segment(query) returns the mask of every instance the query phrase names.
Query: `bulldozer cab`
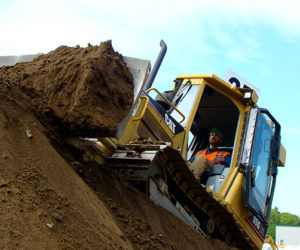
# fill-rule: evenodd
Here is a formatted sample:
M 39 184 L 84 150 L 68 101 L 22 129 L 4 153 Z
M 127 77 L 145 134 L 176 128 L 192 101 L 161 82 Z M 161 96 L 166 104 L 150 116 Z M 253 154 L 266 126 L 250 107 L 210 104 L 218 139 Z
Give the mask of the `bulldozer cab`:
M 187 79 L 177 78 L 173 92 L 165 92 L 169 100 L 177 109 L 171 107 L 163 100 L 156 98 L 156 101 L 159 103 L 165 108 L 168 115 L 173 117 L 184 129 L 186 133 L 186 142 L 183 148 L 181 148 L 182 154 L 186 160 L 190 160 L 196 153 L 198 151 L 208 146 L 209 130 L 215 126 L 220 127 L 224 133 L 224 140 L 221 148 L 231 153 L 233 149 L 237 129 L 240 116 L 240 111 L 236 105 L 229 96 L 219 91 L 203 79 L 203 76 L 199 75 L 196 79 Z
M 219 91 L 207 82 L 202 75 L 194 78 L 176 78 L 175 85 L 173 92 L 167 92 L 165 94 L 176 108 L 176 109 L 167 104 L 163 99 L 157 97 L 156 101 L 167 110 L 167 114 L 175 119 L 185 131 L 185 142 L 181 148 L 182 156 L 188 161 L 192 161 L 198 151 L 207 147 L 209 139 L 209 132 L 212 127 L 217 126 L 221 128 L 224 134 L 224 138 L 221 149 L 232 154 L 235 143 L 237 130 L 240 119 L 240 111 L 236 105 L 229 96 Z M 225 167 L 224 165 L 218 164 L 208 173 L 202 179 L 204 184 L 214 191 L 218 192 L 223 184 L 230 169 L 230 166 Z

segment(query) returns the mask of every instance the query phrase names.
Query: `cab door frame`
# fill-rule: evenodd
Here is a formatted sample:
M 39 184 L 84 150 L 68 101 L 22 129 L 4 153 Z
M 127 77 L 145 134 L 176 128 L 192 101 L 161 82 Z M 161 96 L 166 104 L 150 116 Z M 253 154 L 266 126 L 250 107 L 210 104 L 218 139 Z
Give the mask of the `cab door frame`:
M 243 162 L 245 167 L 246 189 L 245 207 L 249 209 L 258 220 L 256 227 L 264 238 L 268 225 L 275 188 L 276 179 L 278 162 L 279 162 L 280 142 L 280 125 L 267 109 L 255 108 L 250 110 L 249 121 L 245 140 Z M 261 183 L 254 183 L 258 177 L 265 174 L 268 179 L 265 185 L 264 193 L 260 194 L 263 199 L 261 201 L 257 191 L 260 190 L 255 186 Z M 271 138 L 267 139 L 262 135 L 261 126 L 270 127 L 270 130 L 273 134 Z M 261 155 L 264 154 L 261 159 L 266 166 L 258 166 L 257 152 Z M 265 116 L 272 122 L 268 125 L 267 119 L 260 118 Z M 257 147 L 261 147 L 258 151 Z M 260 174 L 256 172 L 261 171 Z

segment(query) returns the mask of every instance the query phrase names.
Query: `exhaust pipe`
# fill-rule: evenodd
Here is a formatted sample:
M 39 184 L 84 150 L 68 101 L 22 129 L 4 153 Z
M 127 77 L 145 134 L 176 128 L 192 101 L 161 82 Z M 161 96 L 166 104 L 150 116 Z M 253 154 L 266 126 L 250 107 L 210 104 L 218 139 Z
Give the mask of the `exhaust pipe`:
M 150 73 L 144 86 L 143 91 L 145 91 L 151 87 L 153 83 L 158 71 L 163 60 L 167 50 L 167 46 L 165 42 L 162 39 L 160 42 L 161 49 L 160 52 L 152 69 Z

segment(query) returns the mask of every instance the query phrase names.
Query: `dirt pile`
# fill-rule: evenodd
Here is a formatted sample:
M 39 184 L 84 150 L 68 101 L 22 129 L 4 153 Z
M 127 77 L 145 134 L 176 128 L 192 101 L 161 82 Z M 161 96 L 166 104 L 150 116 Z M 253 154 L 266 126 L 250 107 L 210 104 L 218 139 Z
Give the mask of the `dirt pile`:
M 55 150 L 46 135 L 47 130 L 39 123 L 29 105 L 30 99 L 14 87 L 8 88 L 5 84 L 0 84 L 0 192 L 1 196 L 0 205 L 0 249 L 62 249 L 67 248 L 78 249 L 87 247 L 89 249 L 110 248 L 127 247 L 129 243 L 122 239 L 122 232 L 115 224 L 113 217 L 105 205 L 98 197 L 82 180 L 65 160 Z M 28 136 L 28 130 L 32 137 Z
M 0 214 L 1 219 L 0 228 L 0 249 L 185 249 L 229 249 L 226 245 L 219 241 L 205 239 L 177 218 L 162 208 L 154 204 L 144 195 L 103 167 L 96 166 L 93 162 L 81 162 L 62 145 L 53 143 L 48 137 L 54 133 L 45 121 L 51 120 L 52 112 L 60 119 L 65 127 L 73 118 L 78 117 L 79 123 L 73 131 L 80 131 L 80 123 L 88 122 L 88 118 L 84 119 L 77 114 L 70 115 L 71 111 L 76 110 L 75 104 L 76 94 L 70 91 L 71 99 L 64 100 L 57 89 L 48 95 L 46 90 L 50 77 L 56 85 L 54 70 L 45 65 L 49 72 L 53 72 L 53 78 L 43 74 L 45 85 L 35 80 L 42 60 L 38 58 L 32 62 L 25 64 L 19 64 L 14 67 L 1 67 L 0 98 Z M 104 100 L 99 100 L 99 106 L 104 114 L 115 115 L 114 122 L 118 120 L 121 114 L 112 114 L 112 109 L 107 107 Z M 74 57 L 82 52 L 76 49 L 61 47 L 56 50 L 59 54 L 68 50 L 68 55 Z M 22 72 L 35 72 L 24 78 L 15 70 L 19 68 Z M 104 119 L 100 121 L 104 126 L 113 124 L 110 119 Z M 114 89 L 114 85 L 107 80 L 108 89 Z M 61 91 L 69 87 L 61 83 Z M 72 75 L 72 70 L 65 70 L 66 74 Z M 42 57 L 51 57 L 51 53 Z M 120 102 L 118 98 L 111 102 Z M 97 50 L 92 48 L 86 48 L 92 51 Z M 42 66 L 39 71 L 45 70 Z
M 42 112 L 43 116 L 49 116 L 69 133 L 77 135 L 94 137 L 101 136 L 113 135 L 120 120 L 127 114 L 131 107 L 133 102 L 133 79 L 131 73 L 122 59 L 122 55 L 114 51 L 112 47 L 111 41 L 100 43 L 100 46 L 90 46 L 85 48 L 61 46 L 48 54 L 37 57 L 32 62 L 20 63 L 14 66 L 0 68 L 0 82 L 15 86 L 32 99 L 33 104 Z

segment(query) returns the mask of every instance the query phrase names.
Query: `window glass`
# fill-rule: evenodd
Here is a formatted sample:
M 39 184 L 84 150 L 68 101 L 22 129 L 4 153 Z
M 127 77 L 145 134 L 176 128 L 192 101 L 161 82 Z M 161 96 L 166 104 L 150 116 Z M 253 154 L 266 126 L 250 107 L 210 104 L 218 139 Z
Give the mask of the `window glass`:
M 252 186 L 250 197 L 250 203 L 253 208 L 263 216 L 264 216 L 264 213 L 266 201 L 269 191 L 269 187 L 271 179 L 271 166 L 270 168 L 271 160 L 270 162 L 271 154 L 271 143 L 274 133 L 274 129 L 270 124 L 270 120 L 266 114 L 260 113 L 258 120 L 252 157 L 252 168 L 254 169 L 255 177 L 255 184 L 253 188 Z
M 191 157 L 193 152 L 194 152 L 196 144 L 196 138 L 192 132 L 190 131 L 189 130 L 188 138 L 186 158 L 186 160 L 189 160 Z
M 180 124 L 184 127 L 186 127 L 196 98 L 200 87 L 200 85 L 192 85 L 189 81 L 189 83 L 182 85 L 176 94 L 173 100 L 173 103 L 181 113 L 183 113 L 185 117 L 185 120 Z M 178 122 L 182 121 L 182 116 L 177 112 L 173 109 L 171 109 L 170 113 L 174 119 Z

